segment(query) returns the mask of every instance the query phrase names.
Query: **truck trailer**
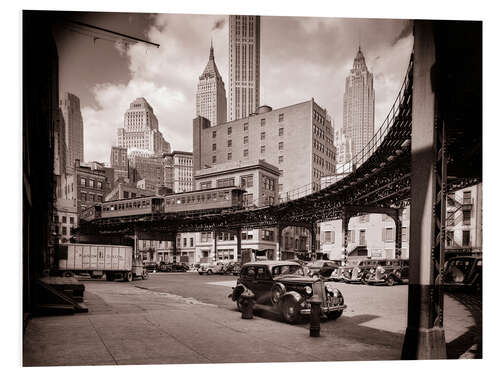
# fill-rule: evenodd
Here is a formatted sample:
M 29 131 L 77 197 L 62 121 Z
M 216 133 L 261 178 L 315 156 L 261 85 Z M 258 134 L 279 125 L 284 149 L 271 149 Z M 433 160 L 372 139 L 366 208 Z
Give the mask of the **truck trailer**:
M 94 244 L 71 243 L 59 245 L 57 252 L 57 263 L 59 273 L 65 276 L 71 276 L 72 274 L 89 273 L 92 278 L 98 278 L 106 274 L 106 280 L 111 281 L 121 277 L 126 281 L 132 281 L 134 277 L 140 277 L 145 280 L 148 276 L 147 270 L 144 267 L 141 259 L 134 259 L 134 254 L 133 247 L 129 246 Z

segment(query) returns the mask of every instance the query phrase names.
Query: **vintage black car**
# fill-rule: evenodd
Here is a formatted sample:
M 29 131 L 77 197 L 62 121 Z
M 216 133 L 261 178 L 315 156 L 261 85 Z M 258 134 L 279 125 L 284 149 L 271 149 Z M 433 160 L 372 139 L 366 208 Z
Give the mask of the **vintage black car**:
M 340 266 L 341 261 L 325 260 L 318 260 L 316 261 L 307 263 L 306 266 L 308 269 L 311 276 L 317 275 L 319 276 L 326 277 L 330 276 L 333 271 Z
M 377 266 L 377 260 L 369 259 L 364 259 L 359 261 L 358 261 L 357 265 L 347 266 L 343 267 L 342 272 L 342 280 L 347 283 L 352 283 L 363 282 L 366 273 L 371 269 Z
M 458 256 L 450 259 L 446 262 L 444 271 L 443 286 L 448 289 L 455 289 L 460 288 L 471 289 L 474 291 L 480 291 L 482 288 L 482 257 L 476 256 Z
M 158 269 L 161 272 L 185 272 L 189 270 L 189 266 L 183 263 L 170 263 L 160 262 Z
M 379 261 L 375 267 L 371 267 L 368 271 L 363 274 L 362 281 L 367 284 L 384 284 L 390 286 L 397 284 L 402 284 L 408 281 L 409 265 L 408 260 L 400 259 L 388 259 Z
M 243 292 L 248 289 L 255 295 L 255 300 L 257 304 L 271 305 L 275 311 L 280 313 L 284 321 L 291 323 L 296 323 L 304 316 L 310 315 L 311 309 L 309 300 L 316 294 L 321 300 L 321 310 L 322 316 L 332 319 L 336 319 L 340 317 L 346 307 L 342 293 L 327 282 L 307 276 L 304 267 L 294 261 L 260 261 L 247 263 L 243 265 L 235 288 L 230 296 L 237 304 L 238 309 L 241 310 L 241 302 L 240 297 Z

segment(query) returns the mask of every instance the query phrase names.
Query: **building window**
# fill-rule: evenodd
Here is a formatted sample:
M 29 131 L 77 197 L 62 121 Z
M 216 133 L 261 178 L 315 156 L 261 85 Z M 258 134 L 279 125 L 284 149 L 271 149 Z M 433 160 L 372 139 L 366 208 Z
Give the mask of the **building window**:
M 235 179 L 234 177 L 232 178 L 218 179 L 216 182 L 216 186 L 219 187 L 225 187 L 234 186 L 235 184 Z
M 385 242 L 389 242 L 394 241 L 394 228 L 383 228 L 382 236 L 383 236 L 382 240 Z
M 448 207 L 455 207 L 455 193 L 448 193 L 447 196 L 447 201 Z
M 227 147 L 232 147 L 232 141 L 230 138 L 227 142 Z
M 187 245 L 187 239 L 185 238 L 183 238 L 183 247 L 186 247 Z
M 194 245 L 194 240 L 191 236 L 190 241 L 190 247 L 193 247 Z
M 463 196 L 463 204 L 470 204 L 472 203 L 471 196 L 471 191 L 464 191 Z
M 67 235 L 67 228 L 64 226 L 62 226 L 61 230 L 62 228 L 62 235 Z
M 283 150 L 284 148 L 284 142 L 279 142 L 278 146 L 279 150 Z
M 216 151 L 216 144 L 212 144 L 212 151 Z
M 359 235 L 359 245 L 362 246 L 366 246 L 366 231 L 364 230 L 360 230 Z
M 284 134 L 284 128 L 280 127 L 282 128 L 279 128 L 279 136 L 283 136 Z
M 228 160 L 232 160 L 232 153 L 228 153 L 227 156 L 227 158 Z
M 244 149 L 243 151 L 243 155 L 244 157 L 248 157 L 248 149 Z
M 470 240 L 470 231 L 465 231 L 465 229 L 462 233 L 462 246 L 469 246 L 471 245 Z
M 324 234 L 324 239 L 325 243 L 331 243 L 332 241 L 331 231 L 325 231 Z
M 85 178 L 81 178 L 80 182 L 81 186 L 86 186 L 86 179 Z
M 245 188 L 246 187 L 253 187 L 253 175 L 248 175 L 244 176 L 241 176 L 240 181 L 241 187 Z
M 261 153 L 265 153 L 265 145 L 263 145 L 262 147 L 261 145 L 261 150 L 260 151 Z
M 89 187 L 94 188 L 94 180 L 90 179 L 89 180 Z
M 66 216 L 62 216 L 62 223 L 66 224 L 67 220 L 66 221 Z
M 212 131 L 212 138 L 216 138 L 216 131 Z
M 244 194 L 243 197 L 243 202 L 245 207 L 248 207 L 253 205 L 253 194 L 251 193 L 247 194 Z
M 267 241 L 274 241 L 274 231 L 270 230 L 262 230 L 261 233 L 261 239 Z
M 248 131 L 248 122 L 245 122 L 243 125 L 243 129 L 244 131 Z
M 244 144 L 248 144 L 248 136 L 244 136 L 243 141 Z
M 284 158 L 283 156 L 279 156 L 278 161 L 281 165 L 282 162 L 283 164 Z
M 408 228 L 406 227 L 402 227 L 402 242 L 408 242 Z
M 471 223 L 471 211 L 469 210 L 464 210 L 463 213 L 463 225 L 470 225 Z
M 452 247 L 454 242 L 454 231 L 447 231 L 446 244 L 448 247 Z
M 86 193 L 81 193 L 81 199 L 82 201 L 86 201 L 87 199 Z
M 232 127 L 228 127 L 227 130 L 227 134 L 230 135 L 232 134 Z
M 348 230 L 347 236 L 348 238 L 348 242 L 350 243 L 354 243 L 355 241 L 355 232 L 352 230 Z
M 200 185 L 200 189 L 209 189 L 213 186 L 212 185 L 211 181 L 206 181 L 208 182 L 201 182 Z
M 74 217 L 71 217 L 69 218 L 70 224 L 74 224 Z
M 264 140 L 265 138 L 265 132 L 261 132 L 261 140 Z
M 265 126 L 266 122 L 265 118 L 262 118 L 261 121 L 261 126 Z
M 216 155 L 212 156 L 212 163 L 215 164 L 216 162 L 216 156 L 214 156 Z
M 97 187 L 98 189 L 102 189 L 102 182 L 101 181 L 97 181 Z
M 282 122 L 283 122 L 284 118 L 284 114 L 282 113 L 280 113 L 279 116 L 279 120 L 277 121 Z

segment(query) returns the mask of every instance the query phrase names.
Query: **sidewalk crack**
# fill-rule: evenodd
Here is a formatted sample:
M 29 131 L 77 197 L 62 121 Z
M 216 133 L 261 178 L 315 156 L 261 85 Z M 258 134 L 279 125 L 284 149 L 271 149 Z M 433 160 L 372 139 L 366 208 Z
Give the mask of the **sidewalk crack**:
M 90 317 L 89 320 L 89 321 L 93 328 L 95 332 L 99 338 L 103 345 L 106 349 L 108 353 L 111 357 L 116 365 L 118 365 L 119 364 L 106 344 L 99 333 L 92 321 Z

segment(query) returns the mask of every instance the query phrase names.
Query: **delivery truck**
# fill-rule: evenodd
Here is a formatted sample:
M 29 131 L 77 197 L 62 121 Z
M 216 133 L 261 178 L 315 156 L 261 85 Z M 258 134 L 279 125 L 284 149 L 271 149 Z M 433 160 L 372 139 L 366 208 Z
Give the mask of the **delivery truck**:
M 69 276 L 75 274 L 88 273 L 94 278 L 99 278 L 106 274 L 106 280 L 111 281 L 121 277 L 126 281 L 132 281 L 134 277 L 145 279 L 148 277 L 147 271 L 144 267 L 141 259 L 135 259 L 134 254 L 133 247 L 129 246 L 94 244 L 70 243 L 58 245 L 57 254 L 57 263 L 59 273 L 65 276 Z

